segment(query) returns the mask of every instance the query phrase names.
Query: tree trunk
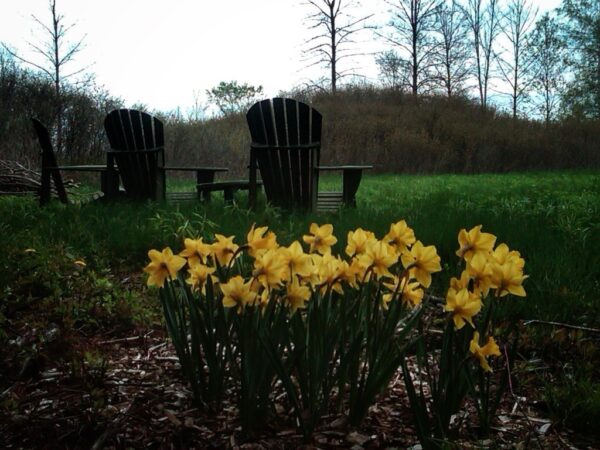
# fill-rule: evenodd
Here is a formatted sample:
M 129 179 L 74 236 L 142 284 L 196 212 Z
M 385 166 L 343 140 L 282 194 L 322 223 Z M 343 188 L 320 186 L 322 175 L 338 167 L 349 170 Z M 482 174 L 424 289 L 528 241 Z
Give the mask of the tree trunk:
M 334 12 L 335 2 L 331 2 L 330 7 L 331 33 L 331 90 L 334 95 L 337 91 L 337 75 L 336 62 L 337 58 L 336 51 L 336 31 L 335 16 Z

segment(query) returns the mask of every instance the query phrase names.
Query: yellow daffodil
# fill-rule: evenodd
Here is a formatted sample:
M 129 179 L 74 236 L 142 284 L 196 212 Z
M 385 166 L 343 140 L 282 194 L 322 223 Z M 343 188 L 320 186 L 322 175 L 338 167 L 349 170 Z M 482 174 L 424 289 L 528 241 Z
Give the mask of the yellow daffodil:
M 82 260 L 76 260 L 75 259 L 74 264 L 82 268 L 86 267 L 88 265 Z
M 211 245 L 211 249 L 214 256 L 216 260 L 221 266 L 225 266 L 229 264 L 233 258 L 239 248 L 238 244 L 233 243 L 234 236 L 226 237 L 220 234 L 215 234 L 216 241 Z
M 408 247 L 415 243 L 416 240 L 414 232 L 407 224 L 405 220 L 401 220 L 391 225 L 389 231 L 383 239 L 387 243 L 394 246 L 400 253 L 408 251 Z
M 304 253 L 300 242 L 294 241 L 289 247 L 282 249 L 282 254 L 285 264 L 289 267 L 291 275 L 297 275 L 303 277 L 309 277 L 313 270 L 313 265 L 311 256 Z
M 320 265 L 323 257 L 320 255 L 315 253 L 309 254 L 311 260 L 312 268 L 309 275 L 305 276 L 300 276 L 301 281 L 309 285 L 314 289 L 318 287 L 320 283 L 320 278 L 318 272 L 318 268 Z
M 486 371 L 492 371 L 492 370 L 487 360 L 488 356 L 499 356 L 501 355 L 499 347 L 496 343 L 493 337 L 490 336 L 487 343 L 482 347 L 479 344 L 479 333 L 475 332 L 473 337 L 470 343 L 470 351 L 479 361 L 482 368 Z
M 462 289 L 468 289 L 471 278 L 468 271 L 467 270 L 463 270 L 461 274 L 460 278 L 452 277 L 450 281 L 450 287 L 455 290 L 458 291 Z
M 216 269 L 205 265 L 197 263 L 198 264 L 194 264 L 188 269 L 189 277 L 186 281 L 191 286 L 193 290 L 198 291 L 198 290 L 205 294 L 205 284 L 210 276 L 213 283 L 217 281 L 216 277 L 212 276 Z
M 526 293 L 522 285 L 527 276 L 523 274 L 522 269 L 513 261 L 509 260 L 502 265 L 498 264 L 494 264 L 492 267 L 492 272 L 491 283 L 492 287 L 496 288 L 496 295 L 502 297 L 511 294 L 518 296 L 525 297 Z
M 144 269 L 145 272 L 149 274 L 147 285 L 152 286 L 163 287 L 166 279 L 168 277 L 172 279 L 176 277 L 179 270 L 186 264 L 186 260 L 178 255 L 174 255 L 171 249 L 167 247 L 160 252 L 153 249 L 148 252 L 148 256 L 151 261 Z
M 267 251 L 254 261 L 254 270 L 252 275 L 260 284 L 266 288 L 276 287 L 276 286 L 280 285 L 283 279 L 286 275 L 286 266 L 284 257 L 279 249 L 272 249 Z
M 489 233 L 482 233 L 481 231 L 482 225 L 478 225 L 467 232 L 464 228 L 459 232 L 458 239 L 460 247 L 456 252 L 457 256 L 463 258 L 468 261 L 476 254 L 481 253 L 485 256 L 492 252 L 497 237 Z
M 256 228 L 253 224 L 247 235 L 247 241 L 248 253 L 253 257 L 257 257 L 261 254 L 270 249 L 273 249 L 277 247 L 276 236 L 272 231 L 267 232 L 268 226 Z
M 474 288 L 483 294 L 484 299 L 487 295 L 492 283 L 492 268 L 487 259 L 482 253 L 477 253 L 467 262 L 466 269 L 471 279 L 473 280 Z
M 359 261 L 358 259 L 352 259 L 350 264 L 346 261 L 342 260 L 339 271 L 341 279 L 346 282 L 351 286 L 355 288 L 357 287 L 357 282 L 362 280 L 364 276 L 366 270 Z
M 341 260 L 331 255 L 331 253 L 327 253 L 320 258 L 319 263 L 316 268 L 316 271 L 318 279 L 318 283 L 322 288 L 323 293 L 327 287 L 331 287 L 331 289 L 343 295 L 343 290 L 340 281 L 343 269 Z
M 405 278 L 394 277 L 393 283 L 383 283 L 386 288 L 390 290 L 390 293 L 384 294 L 382 298 L 384 308 L 388 310 L 388 304 L 394 297 L 398 296 L 405 305 L 415 307 L 422 303 L 424 292 L 420 287 L 420 283 L 415 281 L 411 281 Z
M 320 226 L 313 222 L 310 227 L 310 234 L 302 236 L 305 243 L 310 245 L 310 253 L 316 251 L 322 255 L 331 252 L 331 247 L 337 242 L 337 238 L 333 234 L 333 227 L 330 223 Z
M 259 290 L 259 295 L 257 295 L 255 303 L 256 304 L 260 307 L 263 312 L 268 305 L 271 298 L 271 289 L 269 288 L 262 288 L 262 290 Z
M 297 278 L 294 278 L 291 283 L 288 283 L 286 287 L 286 293 L 284 299 L 290 308 L 292 312 L 292 314 L 296 312 L 297 309 L 301 309 L 305 308 L 305 304 L 309 299 L 311 295 L 311 291 L 307 286 L 301 285 Z
M 492 259 L 498 264 L 502 265 L 510 261 L 514 263 L 521 269 L 523 269 L 525 262 L 518 251 L 511 251 L 506 244 L 502 243 L 497 246 L 494 250 L 492 254 Z
M 351 257 L 357 255 L 363 254 L 367 249 L 368 244 L 376 240 L 375 236 L 372 232 L 363 230 L 362 228 L 358 228 L 353 231 L 349 231 L 347 237 L 347 245 L 345 251 L 347 255 Z
M 473 327 L 472 317 L 480 312 L 482 305 L 480 297 L 475 294 L 470 292 L 466 289 L 462 289 L 458 292 L 451 288 L 447 291 L 446 303 L 443 310 L 453 313 L 453 319 L 456 329 L 461 329 L 465 324 L 465 320 Z
M 425 246 L 418 240 L 411 248 L 409 252 L 402 253 L 401 258 L 402 263 L 405 268 L 410 271 L 412 277 L 416 278 L 423 287 L 428 288 L 431 283 L 431 275 L 432 273 L 441 271 L 441 261 L 437 253 L 435 246 Z
M 245 306 L 253 304 L 256 298 L 256 293 L 251 288 L 253 280 L 245 282 L 241 276 L 237 275 L 230 279 L 227 283 L 221 285 L 221 290 L 223 294 L 223 306 L 229 308 L 236 307 L 238 314 Z
M 361 282 L 365 280 L 365 277 L 367 273 L 368 267 L 363 264 L 360 259 L 354 258 L 353 258 L 351 262 L 351 270 L 355 272 L 356 272 L 356 280 L 357 282 Z
M 190 267 L 197 264 L 202 264 L 206 262 L 206 258 L 211 254 L 211 245 L 207 243 L 204 243 L 202 238 L 194 239 L 186 238 L 184 241 L 184 249 L 179 254 L 179 255 L 188 259 L 188 264 Z
M 359 262 L 364 267 L 371 268 L 376 277 L 379 278 L 384 276 L 391 277 L 393 276 L 389 270 L 392 265 L 396 263 L 398 259 L 398 255 L 394 247 L 382 241 L 376 241 L 369 244 L 365 253 L 359 256 Z

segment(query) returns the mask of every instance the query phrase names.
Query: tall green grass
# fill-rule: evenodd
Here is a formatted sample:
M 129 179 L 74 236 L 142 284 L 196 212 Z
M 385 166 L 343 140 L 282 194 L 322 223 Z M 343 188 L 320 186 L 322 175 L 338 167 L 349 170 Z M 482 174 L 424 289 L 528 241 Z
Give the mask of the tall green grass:
M 457 275 L 457 232 L 482 223 L 485 231 L 498 235 L 498 240 L 521 252 L 526 261 L 526 271 L 530 276 L 525 285 L 528 297 L 506 305 L 506 317 L 565 321 L 598 325 L 600 318 L 600 172 L 547 172 L 543 173 L 420 176 L 412 175 L 365 175 L 357 196 L 358 208 L 327 215 L 287 213 L 262 205 L 253 213 L 245 209 L 248 193 L 239 193 L 236 206 L 225 206 L 217 194 L 209 205 L 194 202 L 178 204 L 142 203 L 89 204 L 82 206 L 64 206 L 56 202 L 40 210 L 35 199 L 0 197 L 0 249 L 2 256 L 0 286 L 11 286 L 11 256 L 28 248 L 62 246 L 84 257 L 89 264 L 125 271 L 141 270 L 146 261 L 148 249 L 169 246 L 178 251 L 183 236 L 204 236 L 211 239 L 214 232 L 235 236 L 241 242 L 252 223 L 267 225 L 276 232 L 281 243 L 288 243 L 307 230 L 312 221 L 333 223 L 339 240 L 338 249 L 343 251 L 347 232 L 359 226 L 374 231 L 379 237 L 386 233 L 391 222 L 404 218 L 424 243 L 436 245 L 445 268 L 434 285 L 434 292 L 443 296 L 449 277 Z M 333 189 L 340 184 L 340 179 L 332 176 L 321 179 L 321 189 Z

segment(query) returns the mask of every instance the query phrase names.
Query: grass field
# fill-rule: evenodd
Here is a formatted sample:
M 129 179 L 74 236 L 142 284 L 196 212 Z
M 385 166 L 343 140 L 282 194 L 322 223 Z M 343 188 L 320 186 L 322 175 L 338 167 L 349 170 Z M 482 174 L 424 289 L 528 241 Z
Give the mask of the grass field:
M 558 172 L 550 173 L 414 176 L 391 175 L 365 176 L 357 197 L 359 207 L 324 216 L 295 214 L 289 215 L 264 206 L 253 212 L 245 211 L 243 192 L 238 198 L 241 206 L 224 207 L 221 199 L 215 197 L 209 206 L 198 204 L 89 204 L 82 207 L 65 207 L 57 202 L 40 210 L 35 199 L 0 198 L 0 246 L 4 255 L 1 285 L 11 286 L 11 256 L 31 247 L 41 251 L 59 246 L 84 259 L 93 267 L 109 266 L 118 271 L 137 271 L 144 265 L 148 248 L 169 246 L 180 248 L 182 236 L 201 235 L 211 239 L 214 232 L 237 236 L 241 242 L 251 224 L 267 225 L 277 233 L 281 242 L 286 243 L 301 236 L 312 222 L 331 222 L 339 239 L 338 250 L 344 250 L 346 232 L 359 226 L 373 231 L 379 236 L 385 234 L 391 222 L 404 218 L 414 229 L 419 240 L 436 246 L 446 270 L 437 276 L 434 292 L 442 294 L 449 277 L 456 275 L 457 232 L 461 229 L 483 223 L 483 228 L 523 254 L 530 279 L 526 283 L 528 298 L 513 303 L 514 309 L 506 312 L 524 319 L 574 321 L 592 326 L 600 321 L 600 174 L 592 172 Z M 333 177 L 322 180 L 322 189 L 334 189 L 339 180 Z

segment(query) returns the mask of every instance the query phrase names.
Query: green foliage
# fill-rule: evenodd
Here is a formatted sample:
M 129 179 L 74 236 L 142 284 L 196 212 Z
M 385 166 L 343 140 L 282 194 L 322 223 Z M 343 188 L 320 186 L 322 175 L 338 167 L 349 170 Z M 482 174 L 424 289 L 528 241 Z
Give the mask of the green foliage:
M 593 370 L 583 367 L 577 370 L 566 367 L 555 380 L 545 386 L 544 396 L 553 418 L 568 428 L 584 434 L 600 437 L 600 431 L 597 426 L 600 420 L 600 383 L 593 374 Z
M 230 235 L 242 236 L 253 222 L 266 224 L 276 231 L 283 241 L 290 241 L 304 231 L 312 221 L 330 221 L 341 236 L 361 225 L 383 235 L 391 222 L 404 218 L 419 232 L 424 241 L 436 242 L 443 262 L 455 261 L 456 239 L 454 231 L 481 223 L 487 224 L 522 252 L 528 263 L 528 272 L 533 280 L 528 290 L 528 300 L 501 305 L 500 311 L 506 317 L 576 322 L 581 319 L 589 326 L 598 325 L 600 306 L 595 300 L 600 292 L 600 255 L 592 250 L 600 247 L 600 175 L 594 172 L 550 172 L 543 173 L 420 176 L 408 175 L 366 175 L 357 194 L 358 209 L 346 209 L 331 215 L 283 215 L 272 209 L 262 209 L 252 212 L 235 207 L 226 209 L 218 197 L 207 206 L 200 203 L 171 204 L 149 203 L 134 203 L 107 205 L 95 203 L 82 206 L 65 206 L 56 202 L 41 210 L 34 199 L 0 197 L 0 247 L 3 251 L 32 247 L 42 252 L 45 247 L 62 246 L 99 269 L 110 265 L 114 270 L 137 271 L 146 262 L 148 246 L 179 246 L 182 238 L 196 233 L 209 238 L 216 229 Z M 11 265 L 18 252 L 11 250 L 0 263 L 0 286 L 14 286 Z M 341 180 L 327 175 L 320 180 L 325 190 L 340 189 Z M 440 295 L 450 276 L 442 273 L 432 291 Z M 239 199 L 242 205 L 246 198 L 240 193 Z
M 235 113 L 244 112 L 263 92 L 262 86 L 255 87 L 246 83 L 240 84 L 236 81 L 232 81 L 228 82 L 222 81 L 215 87 L 206 91 L 210 102 L 214 103 L 219 109 L 222 114 L 226 116 Z
M 24 378 L 37 376 L 47 365 L 71 365 L 74 380 L 91 386 L 94 391 L 103 378 L 106 368 L 85 359 L 78 341 L 81 337 L 105 332 L 126 333 L 140 325 L 148 325 L 158 319 L 158 310 L 141 295 L 137 285 L 128 287 L 106 266 L 99 267 L 97 261 L 83 257 L 81 253 L 62 245 L 47 243 L 26 248 L 18 244 L 4 249 L 5 264 L 9 265 L 10 269 L 3 268 L 0 296 L 0 357 L 4 362 L 2 381 L 7 383 L 17 377 Z
M 11 281 L 5 285 L 1 293 L 0 312 L 6 317 L 13 318 L 20 314 L 22 310 L 37 309 L 45 313 L 38 318 L 88 332 L 113 327 L 125 329 L 130 328 L 137 322 L 149 322 L 152 313 L 146 309 L 137 293 L 120 287 L 109 269 L 94 267 L 94 261 L 86 261 L 70 249 L 60 246 L 50 246 L 33 248 L 9 248 L 7 255 L 11 262 Z

